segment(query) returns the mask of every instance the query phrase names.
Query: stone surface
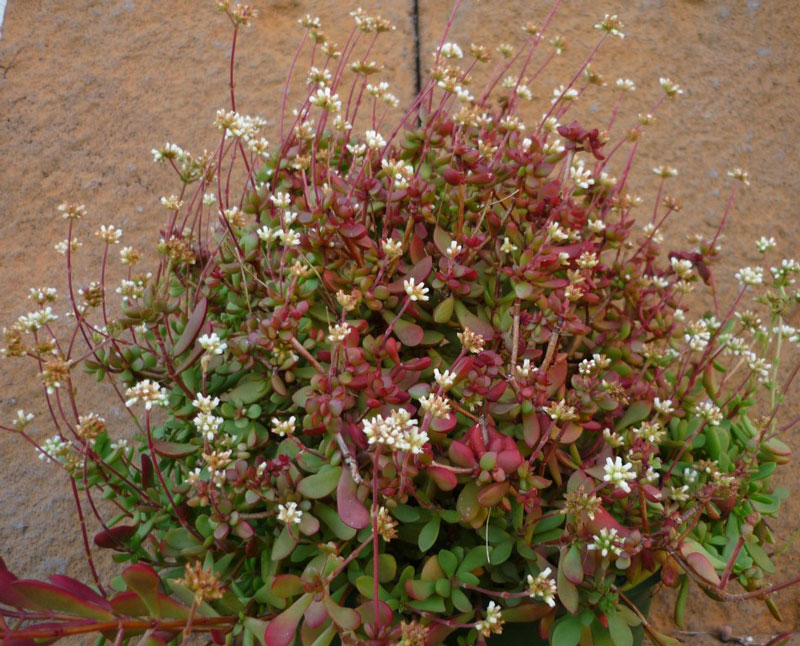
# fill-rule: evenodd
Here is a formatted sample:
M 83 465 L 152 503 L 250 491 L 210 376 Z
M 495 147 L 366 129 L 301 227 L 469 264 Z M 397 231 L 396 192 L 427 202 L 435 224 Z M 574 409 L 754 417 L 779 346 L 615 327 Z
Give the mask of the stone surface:
M 55 207 L 63 200 L 85 202 L 91 215 L 78 236 L 88 243 L 97 224 L 111 222 L 126 231 L 122 242 L 144 248 L 157 240 L 162 211 L 157 199 L 176 190 L 164 167 L 152 164 L 149 149 L 168 140 L 195 151 L 213 145 L 215 134 L 210 125 L 216 108 L 226 106 L 230 29 L 211 2 L 141 0 L 9 0 L 0 45 L 0 234 L 4 283 L 0 298 L 3 324 L 27 311 L 27 287 L 53 285 L 64 293 L 63 259 L 51 247 L 66 236 L 64 223 L 56 218 Z M 636 191 L 652 201 L 657 182 L 648 169 L 662 163 L 678 167 L 680 175 L 667 190 L 685 206 L 669 230 L 675 238 L 689 231 L 709 231 L 719 219 L 731 186 L 724 171 L 737 164 L 750 170 L 753 185 L 739 195 L 723 242 L 730 262 L 720 269 L 723 299 L 731 295 L 734 268 L 759 261 L 752 241 L 763 234 L 776 236 L 789 255 L 800 247 L 796 196 L 800 187 L 800 162 L 792 139 L 798 124 L 798 71 L 800 62 L 800 4 L 794 1 L 678 0 L 568 0 L 561 9 L 549 34 L 565 34 L 570 48 L 536 79 L 531 116 L 547 108 L 550 94 L 581 62 L 598 38 L 592 26 L 603 13 L 620 13 L 628 37 L 606 43 L 592 65 L 612 82 L 620 76 L 633 78 L 639 89 L 624 99 L 617 134 L 659 97 L 658 76 L 669 76 L 687 89 L 681 100 L 667 102 L 642 142 L 632 181 Z M 36 459 L 32 450 L 16 439 L 0 433 L 3 485 L 0 489 L 0 551 L 12 570 L 35 578 L 62 571 L 89 580 L 66 476 Z M 326 31 L 343 44 L 350 30 L 349 3 L 333 0 L 255 0 L 264 15 L 241 37 L 237 53 L 236 79 L 239 110 L 275 121 L 286 72 L 300 38 L 296 19 L 308 11 L 322 18 Z M 449 37 L 466 49 L 472 40 L 493 48 L 500 42 L 521 43 L 525 21 L 541 23 L 553 3 L 541 0 L 464 0 Z M 763 635 L 794 629 L 800 616 L 799 589 L 776 595 L 786 621 L 778 625 L 757 602 L 718 607 L 693 592 L 689 630 L 710 631 L 729 623 L 734 635 Z M 412 1 L 404 2 L 364 2 L 365 8 L 384 14 L 398 26 L 397 32 L 381 40 L 370 56 L 388 65 L 379 78 L 388 80 L 404 105 L 413 94 Z M 36 404 L 42 389 L 32 371 L 6 362 L 0 374 L 0 419 L 9 421 L 19 406 L 38 413 L 37 438 L 51 434 Z M 451 5 L 442 0 L 419 0 L 423 69 L 429 65 Z M 588 124 L 605 126 L 616 96 L 611 87 L 591 93 L 576 105 L 575 114 Z M 790 538 L 800 509 L 797 496 L 792 496 L 775 528 L 781 542 Z M 98 250 L 86 244 L 76 269 L 84 284 L 95 277 Z M 800 572 L 800 550 L 790 547 L 777 579 Z M 678 637 L 665 602 L 655 608 L 661 624 Z M 798 491 L 797 465 L 785 470 L 783 481 Z M 121 436 L 129 431 L 123 415 L 111 418 Z M 301 56 L 297 73 L 304 73 L 309 62 Z M 704 637 L 683 635 L 687 643 L 699 643 Z M 82 385 L 86 402 L 98 397 Z M 105 554 L 100 569 L 112 567 Z M 788 322 L 800 323 L 796 310 Z

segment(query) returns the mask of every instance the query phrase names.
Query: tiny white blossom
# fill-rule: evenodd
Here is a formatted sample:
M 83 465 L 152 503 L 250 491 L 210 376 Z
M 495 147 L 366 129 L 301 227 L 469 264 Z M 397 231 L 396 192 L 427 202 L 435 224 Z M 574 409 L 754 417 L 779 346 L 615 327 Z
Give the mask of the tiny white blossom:
M 624 26 L 617 16 L 618 15 L 612 15 L 606 14 L 603 20 L 599 23 L 594 25 L 595 29 L 603 31 L 612 36 L 616 36 L 623 40 L 624 34 L 619 30 Z
M 718 426 L 723 421 L 724 416 L 720 408 L 710 401 L 703 401 L 695 407 L 695 413 L 699 416 L 705 419 L 708 424 L 712 426 Z
M 344 341 L 349 333 L 350 327 L 348 324 L 344 323 L 330 326 L 329 331 L 328 338 L 327 336 L 328 341 L 332 343 Z
M 603 480 L 612 484 L 616 487 L 628 493 L 631 491 L 628 481 L 636 479 L 636 474 L 631 463 L 623 463 L 621 457 L 617 456 L 613 461 L 611 457 L 606 457 L 606 463 L 604 467 L 605 474 Z
M 743 287 L 757 286 L 763 283 L 763 267 L 748 267 L 750 266 L 742 268 L 735 273 L 735 277 Z
M 621 90 L 628 92 L 632 92 L 636 90 L 635 83 L 631 79 L 627 78 L 618 78 L 616 81 L 616 87 Z
M 144 403 L 146 410 L 151 410 L 153 405 L 166 406 L 168 392 L 156 382 L 146 379 L 127 389 L 124 395 L 128 398 L 125 403 L 128 408 L 140 401 Z
M 675 83 L 668 78 L 664 77 L 659 78 L 659 83 L 661 87 L 667 95 L 668 97 L 672 97 L 683 94 L 683 91 L 678 84 Z
M 386 143 L 385 139 L 377 132 L 373 130 L 367 130 L 365 134 L 365 138 L 366 142 L 368 148 L 372 150 L 377 150 L 385 147 Z
M 667 415 L 672 413 L 675 409 L 673 403 L 671 399 L 666 399 L 662 401 L 659 397 L 655 397 L 653 403 L 654 407 L 659 413 Z
M 516 251 L 518 247 L 512 243 L 508 237 L 505 237 L 503 243 L 501 247 L 501 251 L 505 253 L 512 253 Z
M 285 505 L 279 503 L 278 520 L 287 525 L 296 524 L 301 524 L 303 513 L 298 507 L 297 502 L 290 502 Z
M 441 372 L 437 369 L 434 369 L 434 377 L 436 382 L 442 389 L 446 391 L 452 387 L 455 381 L 456 375 L 448 370 Z
M 463 59 L 463 51 L 456 43 L 448 42 L 444 43 L 439 51 L 441 55 L 445 58 L 450 59 Z
M 222 355 L 227 348 L 227 343 L 220 339 L 216 332 L 212 332 L 214 333 L 202 335 L 198 340 L 198 342 L 203 349 L 210 354 L 217 355 Z
M 451 259 L 455 259 L 462 251 L 462 246 L 458 244 L 454 239 L 448 247 L 445 252 L 446 256 Z
M 123 233 L 122 230 L 117 228 L 112 225 L 101 225 L 99 229 L 94 233 L 97 237 L 109 244 L 118 244 Z
M 296 429 L 296 417 L 292 415 L 289 419 L 283 420 L 276 418 L 272 418 L 271 422 L 272 424 L 272 432 L 279 436 L 292 435 Z
M 34 418 L 33 413 L 27 413 L 22 409 L 18 409 L 16 416 L 12 423 L 18 429 L 22 429 L 26 427 Z
M 220 404 L 220 400 L 216 397 L 206 396 L 200 393 L 198 393 L 192 403 L 193 406 L 204 413 L 209 413 L 215 409 Z
M 740 181 L 746 186 L 750 186 L 749 175 L 746 171 L 742 169 L 737 167 L 732 169 L 727 172 L 727 176 Z
M 270 195 L 270 200 L 276 208 L 286 208 L 290 206 L 291 202 L 291 198 L 289 194 L 283 192 L 279 192 L 271 196 Z
M 762 253 L 762 254 L 774 249 L 777 243 L 774 237 L 768 237 L 763 236 L 758 240 L 756 241 L 756 245 L 758 252 Z
M 411 301 L 427 301 L 430 299 L 427 295 L 429 289 L 422 283 L 415 284 L 414 276 L 404 281 L 404 288 L 408 296 Z
M 622 549 L 617 543 L 618 537 L 618 533 L 616 529 L 601 528 L 599 535 L 593 535 L 593 542 L 587 546 L 587 550 L 597 550 L 604 558 L 611 554 L 618 556 L 622 553 Z
M 533 598 L 540 598 L 551 607 L 555 607 L 555 597 L 557 590 L 557 585 L 555 580 L 550 577 L 552 569 L 548 567 L 543 570 L 535 577 L 532 575 L 527 575 L 528 593 Z

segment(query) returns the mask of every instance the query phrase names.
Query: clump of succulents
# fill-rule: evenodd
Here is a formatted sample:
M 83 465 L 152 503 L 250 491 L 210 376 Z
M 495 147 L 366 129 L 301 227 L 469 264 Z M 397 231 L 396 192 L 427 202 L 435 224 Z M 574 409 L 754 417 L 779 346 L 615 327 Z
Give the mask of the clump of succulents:
M 217 112 L 218 148 L 196 156 L 169 142 L 152 154 L 180 177 L 180 194 L 162 199 L 168 214 L 154 271 L 134 273 L 140 252 L 122 248 L 121 307 L 112 309 L 111 253 L 123 234 L 112 225 L 98 228 L 103 260 L 101 279 L 79 289 L 69 269 L 70 327 L 66 337 L 52 305 L 55 289 L 31 290 L 38 307 L 6 330 L 7 356 L 32 358 L 41 373 L 55 436 L 37 441 L 24 411 L 9 429 L 68 472 L 82 519 L 87 505 L 101 526 L 92 541 L 129 565 L 105 587 L 92 562 L 88 530 L 83 526 L 94 587 L 57 575 L 49 583 L 19 579 L 0 566 L 0 634 L 14 646 L 96 631 L 113 643 L 182 643 L 193 632 L 207 632 L 215 643 L 322 646 L 330 643 L 414 646 L 492 641 L 510 622 L 529 622 L 553 644 L 632 644 L 641 624 L 657 644 L 674 643 L 652 627 L 629 591 L 648 581 L 679 588 L 676 618 L 681 622 L 690 586 L 718 599 L 764 598 L 792 581 L 769 586 L 772 534 L 764 518 L 776 514 L 784 493 L 770 485 L 770 475 L 791 453 L 778 437 L 798 421 L 782 419 L 779 408 L 798 367 L 779 384 L 779 362 L 799 337 L 784 320 L 796 301 L 794 260 L 738 271 L 740 290 L 731 306 L 719 304 L 710 268 L 719 257 L 718 236 L 696 237 L 688 250 L 666 251 L 662 238 L 663 223 L 680 205 L 661 197 L 643 227 L 632 214 L 640 200 L 629 193 L 629 174 L 638 138 L 664 100 L 682 93 L 676 83 L 661 78 L 662 98 L 625 133 L 586 128 L 568 116 L 572 102 L 601 81 L 583 65 L 535 123 L 523 124 L 518 106 L 531 99 L 530 54 L 547 43 L 532 25 L 516 56 L 504 49 L 484 91 L 469 88 L 469 69 L 490 57 L 484 48 L 463 49 L 443 37 L 428 78 L 409 110 L 392 122 L 397 100 L 374 75 L 380 68 L 357 50 L 391 28 L 387 21 L 359 10 L 346 49 L 339 53 L 312 16 L 301 20 L 317 60 L 295 113 L 283 112 L 276 144 L 260 137 L 266 122 L 237 113 L 231 76 L 231 107 Z M 134 436 L 78 404 L 72 377 L 80 368 L 111 384 L 107 397 L 127 411 Z M 59 246 L 70 268 L 87 212 L 81 205 L 61 205 L 70 236 Z M 235 36 L 254 17 L 253 8 L 221 1 Z M 622 34 L 615 15 L 597 24 L 601 41 Z M 109 499 L 120 513 L 110 519 L 99 513 L 95 498 Z M 657 168 L 662 186 L 675 170 Z M 737 168 L 730 177 L 746 184 L 748 175 Z M 758 250 L 768 253 L 775 241 L 764 238 Z M 758 401 L 763 417 L 747 415 Z

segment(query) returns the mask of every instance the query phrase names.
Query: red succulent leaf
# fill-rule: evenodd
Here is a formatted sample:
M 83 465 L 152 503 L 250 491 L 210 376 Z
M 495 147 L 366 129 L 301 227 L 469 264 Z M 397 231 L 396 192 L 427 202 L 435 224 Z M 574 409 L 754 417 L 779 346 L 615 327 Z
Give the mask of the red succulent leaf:
M 349 469 L 343 469 L 337 488 L 337 507 L 339 515 L 344 524 L 355 529 L 365 529 L 370 523 L 370 515 L 361 499 L 358 496 L 358 487 Z
M 313 600 L 313 595 L 309 593 L 305 593 L 287 609 L 282 612 L 268 623 L 264 635 L 264 640 L 265 646 L 290 646 L 294 641 L 299 623 L 302 618 L 305 611 L 311 604 Z

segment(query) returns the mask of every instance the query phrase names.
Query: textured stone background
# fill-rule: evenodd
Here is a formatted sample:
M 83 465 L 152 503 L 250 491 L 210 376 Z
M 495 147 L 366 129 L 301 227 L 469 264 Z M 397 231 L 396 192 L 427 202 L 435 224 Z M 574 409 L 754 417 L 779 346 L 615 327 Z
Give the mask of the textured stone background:
M 145 248 L 157 240 L 162 213 L 157 199 L 175 189 L 164 169 L 151 163 L 150 148 L 169 140 L 195 151 L 213 144 L 211 124 L 216 107 L 226 106 L 229 28 L 210 2 L 190 0 L 9 0 L 0 47 L 0 269 L 5 280 L 0 295 L 1 324 L 29 310 L 26 295 L 29 286 L 56 286 L 64 293 L 62 260 L 51 248 L 67 234 L 54 209 L 63 200 L 85 202 L 91 215 L 78 236 L 88 243 L 98 223 L 114 223 L 125 231 L 123 242 Z M 656 183 L 648 168 L 661 163 L 677 166 L 681 174 L 667 190 L 685 205 L 670 229 L 675 238 L 689 231 L 709 231 L 718 220 L 730 186 L 724 171 L 737 164 L 750 170 L 753 185 L 739 197 L 724 242 L 731 261 L 719 270 L 721 281 L 729 291 L 735 267 L 759 262 L 752 240 L 764 234 L 777 236 L 789 256 L 800 247 L 796 195 L 800 186 L 800 166 L 796 143 L 800 65 L 800 2 L 791 0 L 567 0 L 550 34 L 565 34 L 571 48 L 537 82 L 534 115 L 544 112 L 552 88 L 580 63 L 597 38 L 591 26 L 605 13 L 618 13 L 625 23 L 626 40 L 609 42 L 592 66 L 611 80 L 623 75 L 636 81 L 639 90 L 623 104 L 623 123 L 629 123 L 658 96 L 657 76 L 668 75 L 687 89 L 682 99 L 667 104 L 645 138 L 634 174 L 634 185 L 644 197 L 653 195 Z M 12 438 L 0 434 L 0 554 L 17 574 L 38 577 L 62 571 L 88 580 L 66 477 L 35 459 L 33 452 Z M 282 82 L 300 35 L 295 19 L 307 12 L 321 16 L 326 32 L 342 43 L 350 26 L 347 11 L 358 5 L 340 0 L 253 0 L 263 15 L 242 37 L 236 69 L 239 111 L 272 118 L 279 104 Z M 541 22 L 551 4 L 544 0 L 464 0 L 451 37 L 466 48 L 472 40 L 494 48 L 499 42 L 521 43 L 525 21 Z M 707 632 L 729 624 L 735 635 L 759 637 L 798 627 L 800 591 L 790 589 L 777 596 L 786 621 L 778 625 L 757 602 L 717 608 L 694 593 L 689 630 Z M 373 57 L 387 63 L 382 75 L 404 104 L 413 93 L 412 0 L 388 2 L 363 1 L 364 8 L 393 19 L 398 31 L 382 40 Z M 0 375 L 0 417 L 8 421 L 19 406 L 42 414 L 36 403 L 40 388 L 30 366 L 4 362 Z M 427 66 L 451 7 L 448 0 L 419 0 L 422 61 Z M 592 125 L 605 126 L 614 94 L 609 87 L 581 100 L 575 112 Z M 796 529 L 800 507 L 795 494 L 775 528 L 783 541 Z M 657 605 L 660 623 L 689 644 L 711 639 L 681 633 L 669 623 L 669 607 Z M 777 579 L 798 573 L 800 549 L 790 548 Z M 96 269 L 97 249 L 83 248 L 83 269 Z M 782 479 L 797 492 L 797 466 L 791 466 Z M 50 433 L 43 420 L 36 426 L 39 437 Z M 98 396 L 84 389 L 84 400 Z

